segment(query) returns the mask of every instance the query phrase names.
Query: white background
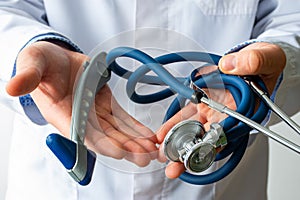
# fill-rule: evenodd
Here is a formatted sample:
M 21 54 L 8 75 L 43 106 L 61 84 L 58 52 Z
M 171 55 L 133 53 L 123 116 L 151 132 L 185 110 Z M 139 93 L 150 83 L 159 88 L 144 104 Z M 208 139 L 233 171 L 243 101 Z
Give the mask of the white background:
M 268 190 L 269 200 L 280 200 L 287 199 L 285 200 L 299 199 L 300 195 L 299 182 L 300 184 L 300 155 L 295 153 L 280 145 L 270 140 L 270 160 L 269 179 L 269 183 Z M 5 198 L 5 194 L 7 181 L 7 171 L 9 155 L 10 140 L 10 136 L 12 127 L 13 113 L 4 106 L 0 105 L 1 120 L 0 121 L 1 132 L 0 149 L 0 200 L 2 200 Z M 297 142 L 298 145 L 300 145 L 300 136 L 293 133 L 288 133 L 288 128 L 278 125 L 276 125 L 271 128 L 281 134 L 285 135 L 289 135 L 292 140 Z M 300 124 L 300 114 L 296 116 L 293 117 Z

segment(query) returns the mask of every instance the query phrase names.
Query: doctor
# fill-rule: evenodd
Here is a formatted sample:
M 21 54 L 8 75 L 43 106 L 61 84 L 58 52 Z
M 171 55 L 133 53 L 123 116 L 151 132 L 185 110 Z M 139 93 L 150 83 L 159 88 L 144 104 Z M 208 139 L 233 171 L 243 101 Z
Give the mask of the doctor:
M 219 121 L 223 116 L 217 116 L 203 106 L 187 107 L 164 125 L 160 127 L 164 112 L 168 104 L 168 100 L 155 105 L 137 105 L 130 102 L 124 93 L 124 80 L 113 77 L 109 85 L 101 89 L 96 98 L 94 114 L 96 118 L 91 117 L 86 143 L 89 148 L 99 153 L 94 175 L 91 183 L 85 187 L 80 186 L 72 180 L 61 165 L 46 147 L 45 139 L 49 133 L 58 132 L 69 137 L 71 111 L 73 88 L 77 77 L 81 70 L 81 64 L 97 50 L 107 50 L 124 44 L 148 50 L 155 54 L 180 50 L 200 50 L 220 54 L 235 46 L 231 51 L 237 52 L 224 57 L 219 67 L 224 73 L 241 74 L 259 74 L 267 85 L 270 93 L 276 96 L 276 102 L 281 106 L 289 96 L 288 86 L 300 85 L 299 52 L 300 18 L 300 2 L 291 0 L 222 0 L 151 1 L 129 0 L 94 0 L 90 1 L 70 0 L 63 1 L 53 0 L 0 0 L 0 22 L 1 102 L 11 107 L 16 113 L 11 154 L 7 199 L 199 199 L 266 199 L 267 159 L 267 139 L 261 135 L 253 136 L 247 152 L 243 160 L 235 171 L 223 180 L 214 184 L 202 186 L 189 185 L 176 178 L 183 170 L 181 165 L 172 162 L 167 168 L 164 163 L 164 156 L 159 153 L 156 143 L 161 143 L 166 133 L 172 125 L 183 119 L 194 118 L 208 124 L 213 121 Z M 185 75 L 189 73 L 187 67 L 179 66 L 175 74 Z M 221 97 L 225 103 L 233 103 L 229 94 Z M 215 164 L 211 170 L 217 169 L 221 162 Z M 140 86 L 142 91 L 148 91 L 148 87 Z M 243 43 L 255 38 L 251 43 Z

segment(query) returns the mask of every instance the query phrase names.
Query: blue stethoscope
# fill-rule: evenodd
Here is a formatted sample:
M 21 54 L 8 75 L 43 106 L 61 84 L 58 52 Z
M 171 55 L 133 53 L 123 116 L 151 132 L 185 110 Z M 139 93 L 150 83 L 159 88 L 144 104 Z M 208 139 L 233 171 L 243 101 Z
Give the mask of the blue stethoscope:
M 247 147 L 249 132 L 253 129 L 257 130 L 294 151 L 300 154 L 300 146 L 273 132 L 260 124 L 266 117 L 271 109 L 296 131 L 300 134 L 300 127 L 283 112 L 269 99 L 265 85 L 259 77 L 242 77 L 223 74 L 218 70 L 199 76 L 198 69 L 193 70 L 189 77 L 173 77 L 162 65 L 178 62 L 197 61 L 217 65 L 220 59 L 218 55 L 200 52 L 184 52 L 172 53 L 153 58 L 140 50 L 128 47 L 120 47 L 111 50 L 108 54 L 101 52 L 83 64 L 84 69 L 77 86 L 75 93 L 72 112 L 71 135 L 70 140 L 58 134 L 50 134 L 45 142 L 65 167 L 70 175 L 81 185 L 87 185 L 91 180 L 96 158 L 96 154 L 90 150 L 84 145 L 84 141 L 88 114 L 97 92 L 110 80 L 111 72 L 123 78 L 127 78 L 126 93 L 133 102 L 144 104 L 156 102 L 177 94 L 166 113 L 164 121 L 166 121 L 174 115 L 185 105 L 187 100 L 195 104 L 203 103 L 216 110 L 230 116 L 219 123 L 212 123 L 210 128 L 207 132 L 199 121 L 191 120 L 186 120 L 179 123 L 172 128 L 166 136 L 163 143 L 164 153 L 169 160 L 184 163 L 186 170 L 180 177 L 185 182 L 200 185 L 209 184 L 220 180 L 233 171 L 240 161 Z M 224 88 L 230 91 L 235 101 L 237 107 L 235 111 L 209 98 L 202 88 L 213 88 L 217 89 Z M 137 83 L 170 86 L 156 93 L 146 95 L 138 94 L 135 90 Z M 133 72 L 121 67 L 116 60 L 120 57 L 125 57 L 133 59 L 143 64 Z M 226 158 L 231 156 L 222 167 L 215 171 L 204 175 L 200 173 L 211 167 L 213 162 Z M 257 109 L 255 109 L 256 101 L 254 96 L 259 96 L 262 100 Z M 158 76 L 146 74 L 151 71 Z

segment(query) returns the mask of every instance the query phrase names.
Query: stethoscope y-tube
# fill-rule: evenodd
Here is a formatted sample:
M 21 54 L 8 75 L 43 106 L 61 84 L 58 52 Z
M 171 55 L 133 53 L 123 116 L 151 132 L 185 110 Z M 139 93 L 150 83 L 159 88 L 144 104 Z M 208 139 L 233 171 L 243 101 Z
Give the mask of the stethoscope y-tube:
M 270 109 L 274 109 L 299 133 L 299 126 L 284 114 L 269 98 L 263 81 L 258 78 L 245 81 L 242 77 L 223 74 L 218 69 L 206 74 L 199 75 L 196 68 L 189 77 L 175 77 L 165 69 L 163 65 L 179 62 L 195 61 L 204 62 L 214 65 L 218 64 L 220 56 L 201 52 L 187 52 L 171 53 L 154 58 L 139 50 L 128 47 L 120 47 L 111 50 L 108 54 L 100 53 L 84 64 L 84 69 L 77 86 L 73 105 L 71 135 L 71 141 L 57 134 L 50 134 L 47 139 L 47 144 L 67 169 L 71 176 L 82 185 L 88 184 L 91 179 L 93 166 L 95 162 L 95 154 L 86 148 L 84 144 L 85 128 L 87 121 L 87 115 L 95 95 L 104 84 L 109 80 L 111 72 L 123 78 L 127 79 L 126 92 L 129 98 L 136 103 L 146 104 L 159 101 L 177 94 L 166 113 L 164 123 L 174 115 L 189 101 L 196 104 L 203 103 L 220 112 L 225 113 L 229 116 L 221 122 L 212 124 L 210 130 L 206 131 L 200 122 L 187 120 L 179 123 L 169 131 L 163 143 L 166 156 L 170 161 L 183 162 L 187 170 L 179 177 L 185 181 L 197 185 L 209 184 L 220 180 L 226 176 L 238 165 L 246 150 L 250 131 L 254 128 L 300 154 L 300 147 L 259 124 L 266 118 Z M 232 110 L 208 97 L 203 88 L 225 89 L 231 92 L 236 104 L 236 110 Z M 169 88 L 150 94 L 138 94 L 135 89 L 138 83 L 169 86 Z M 141 66 L 133 72 L 121 66 L 116 60 L 121 57 L 126 57 L 140 62 Z M 213 172 L 204 175 L 200 173 L 206 169 L 214 162 L 222 159 L 231 156 L 222 167 Z M 255 110 L 257 96 L 263 99 Z M 146 74 L 150 71 L 154 72 L 158 76 Z

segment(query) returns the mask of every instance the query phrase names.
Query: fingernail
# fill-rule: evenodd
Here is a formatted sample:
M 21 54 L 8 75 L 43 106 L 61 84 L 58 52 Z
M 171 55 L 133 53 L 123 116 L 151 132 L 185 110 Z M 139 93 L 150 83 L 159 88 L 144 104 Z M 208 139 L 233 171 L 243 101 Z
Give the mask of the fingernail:
M 223 57 L 221 61 L 221 66 L 220 66 L 223 71 L 231 71 L 235 69 L 236 61 L 235 56 L 233 55 L 228 55 L 224 57 Z

